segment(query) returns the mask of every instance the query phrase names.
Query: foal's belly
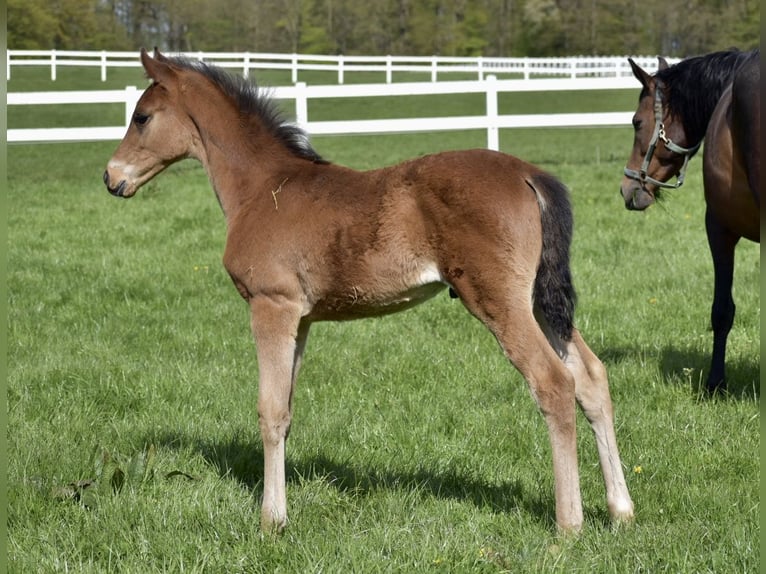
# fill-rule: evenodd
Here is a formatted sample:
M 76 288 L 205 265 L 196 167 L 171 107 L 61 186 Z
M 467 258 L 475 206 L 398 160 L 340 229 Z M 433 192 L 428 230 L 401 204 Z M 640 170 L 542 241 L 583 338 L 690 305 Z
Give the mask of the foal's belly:
M 437 270 L 431 265 L 424 266 L 403 272 L 399 269 L 389 268 L 348 283 L 339 279 L 336 289 L 332 289 L 320 296 L 315 302 L 308 316 L 311 320 L 349 320 L 368 317 L 382 316 L 411 308 L 431 298 L 446 288 L 447 284 L 443 282 Z

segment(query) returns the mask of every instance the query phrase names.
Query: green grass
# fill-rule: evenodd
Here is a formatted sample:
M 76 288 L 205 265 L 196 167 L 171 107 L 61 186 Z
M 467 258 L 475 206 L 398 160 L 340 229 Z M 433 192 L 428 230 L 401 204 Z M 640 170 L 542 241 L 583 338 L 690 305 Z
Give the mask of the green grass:
M 706 401 L 698 392 L 708 367 L 711 339 L 709 315 L 713 270 L 704 235 L 700 159 L 693 161 L 684 187 L 644 214 L 626 212 L 617 191 L 631 136 L 628 129 L 502 131 L 501 148 L 550 169 L 571 187 L 576 221 L 572 266 L 579 297 L 577 324 L 609 371 L 623 462 L 636 508 L 636 524 L 615 530 L 609 526 L 593 437 L 580 416 L 578 436 L 586 526 L 579 538 L 561 538 L 555 533 L 550 453 L 545 426 L 520 376 L 506 362 L 489 333 L 446 295 L 405 313 L 374 320 L 314 325 L 295 399 L 295 419 L 288 446 L 288 500 L 291 523 L 281 538 L 262 537 L 258 529 L 262 458 L 256 411 L 257 369 L 247 310 L 220 264 L 225 237 L 224 221 L 201 167 L 191 162 L 176 165 L 126 202 L 109 197 L 100 176 L 116 143 L 9 146 L 8 550 L 11 572 L 676 572 L 756 572 L 760 569 L 759 488 L 760 321 L 758 245 L 745 242 L 738 248 L 734 294 L 739 308 L 729 343 L 729 398 Z M 316 138 L 315 147 L 331 160 L 358 168 L 376 167 L 433 151 L 484 145 L 483 132 Z M 124 462 L 152 443 L 156 448 L 155 477 L 100 498 L 95 510 L 56 495 L 71 482 L 94 478 L 93 451 L 100 444 Z

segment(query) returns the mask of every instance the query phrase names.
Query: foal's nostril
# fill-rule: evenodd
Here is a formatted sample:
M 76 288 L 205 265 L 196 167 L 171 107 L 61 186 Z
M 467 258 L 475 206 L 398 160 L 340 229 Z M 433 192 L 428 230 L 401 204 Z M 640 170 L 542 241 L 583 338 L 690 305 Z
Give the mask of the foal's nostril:
M 103 174 L 103 179 L 104 183 L 108 188 L 109 186 L 109 175 L 107 170 L 105 170 Z

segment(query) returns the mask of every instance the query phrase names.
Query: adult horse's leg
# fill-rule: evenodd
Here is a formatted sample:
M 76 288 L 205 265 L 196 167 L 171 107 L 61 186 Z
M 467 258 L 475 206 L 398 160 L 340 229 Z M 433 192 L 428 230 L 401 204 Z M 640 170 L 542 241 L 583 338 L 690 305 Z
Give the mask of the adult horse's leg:
M 575 378 L 576 399 L 589 422 L 594 433 L 601 467 L 606 489 L 607 504 L 611 517 L 617 521 L 628 521 L 633 518 L 634 506 L 628 491 L 623 471 L 615 434 L 613 418 L 613 408 L 609 390 L 606 370 L 601 362 L 584 341 L 580 333 L 574 329 L 571 342 L 567 345 L 565 363 Z
M 300 322 L 300 308 L 296 305 L 278 303 L 267 297 L 256 297 L 251 300 L 252 329 L 257 349 L 259 372 L 258 416 L 264 451 L 264 479 L 261 525 L 263 531 L 281 531 L 287 523 L 286 479 L 285 474 L 285 444 L 290 428 L 292 413 L 292 395 L 309 329 L 309 324 Z
M 711 366 L 706 387 L 708 392 L 713 393 L 718 390 L 726 390 L 725 371 L 725 358 L 727 338 L 733 324 L 736 309 L 732 294 L 735 248 L 739 238 L 727 230 L 720 224 L 711 210 L 707 208 L 705 219 L 707 236 L 714 267 L 714 295 L 711 313 L 711 321 L 714 339 Z

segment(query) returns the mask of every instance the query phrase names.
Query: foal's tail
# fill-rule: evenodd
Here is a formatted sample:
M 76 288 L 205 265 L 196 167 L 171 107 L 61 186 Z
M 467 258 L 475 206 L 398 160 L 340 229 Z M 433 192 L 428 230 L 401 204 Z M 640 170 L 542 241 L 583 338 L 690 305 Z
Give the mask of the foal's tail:
M 569 251 L 572 238 L 573 217 L 566 186 L 549 174 L 539 173 L 526 180 L 536 195 L 540 209 L 542 229 L 542 252 L 534 284 L 533 297 L 535 304 L 543 314 L 551 329 L 565 341 L 571 340 L 576 299 L 569 263 Z

